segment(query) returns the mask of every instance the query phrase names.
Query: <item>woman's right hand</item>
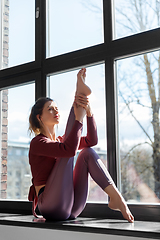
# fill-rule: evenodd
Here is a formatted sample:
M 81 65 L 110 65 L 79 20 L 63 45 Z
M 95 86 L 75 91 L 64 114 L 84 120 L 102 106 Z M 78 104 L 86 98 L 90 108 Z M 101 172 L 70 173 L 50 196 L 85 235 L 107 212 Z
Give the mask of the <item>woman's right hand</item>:
M 75 96 L 75 101 L 79 107 L 80 106 L 83 107 L 86 111 L 86 115 L 89 117 L 93 116 L 92 115 L 92 113 L 90 105 L 88 96 L 87 96 L 80 94 Z
M 74 107 L 75 120 L 76 120 L 82 123 L 83 121 L 83 119 L 86 114 L 86 110 L 82 107 L 78 105 L 77 104 L 75 101 L 73 105 Z

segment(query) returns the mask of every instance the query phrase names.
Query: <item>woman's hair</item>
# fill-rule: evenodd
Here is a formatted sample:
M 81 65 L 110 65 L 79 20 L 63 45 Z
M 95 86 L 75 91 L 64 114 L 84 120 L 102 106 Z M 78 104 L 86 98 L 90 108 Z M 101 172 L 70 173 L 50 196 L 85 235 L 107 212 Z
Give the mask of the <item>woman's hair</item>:
M 39 122 L 37 118 L 37 115 L 41 116 L 42 114 L 43 109 L 46 102 L 51 101 L 53 101 L 53 99 L 47 97 L 44 97 L 40 98 L 36 101 L 31 110 L 31 112 L 29 118 L 29 129 L 30 133 L 33 133 L 34 131 L 35 135 L 36 135 L 40 133 L 40 129 L 41 127 Z

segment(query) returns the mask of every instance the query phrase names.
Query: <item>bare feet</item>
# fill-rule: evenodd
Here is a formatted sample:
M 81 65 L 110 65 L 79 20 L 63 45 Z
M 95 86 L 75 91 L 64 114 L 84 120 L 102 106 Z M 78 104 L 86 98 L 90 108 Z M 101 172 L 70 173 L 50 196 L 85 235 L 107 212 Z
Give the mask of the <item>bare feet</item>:
M 110 201 L 108 205 L 109 208 L 113 210 L 116 210 L 121 212 L 124 218 L 128 220 L 128 222 L 132 223 L 134 222 L 134 218 L 129 209 L 127 205 L 124 200 L 125 199 L 119 198 L 121 199 L 111 200 Z
M 122 214 L 124 218 L 128 220 L 128 222 L 132 223 L 134 222 L 134 218 L 129 209 L 124 199 L 116 187 L 117 186 L 111 185 L 110 185 L 104 189 L 106 193 L 110 196 L 110 201 L 108 205 L 109 208 L 113 210 L 120 211 Z
M 85 84 L 86 70 L 87 69 L 83 68 L 78 72 L 77 77 L 77 86 L 76 93 L 78 94 L 82 94 L 88 96 L 91 94 L 91 89 Z

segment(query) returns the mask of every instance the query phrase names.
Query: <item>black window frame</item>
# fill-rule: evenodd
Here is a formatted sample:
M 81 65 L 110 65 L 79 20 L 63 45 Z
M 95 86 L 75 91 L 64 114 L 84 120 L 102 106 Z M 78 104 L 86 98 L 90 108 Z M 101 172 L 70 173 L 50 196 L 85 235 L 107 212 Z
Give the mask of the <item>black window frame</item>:
M 90 66 L 95 64 L 104 63 L 105 65 L 105 80 L 106 102 L 106 115 L 107 137 L 107 151 L 108 169 L 116 185 L 117 183 L 117 162 L 119 161 L 118 146 L 118 131 L 117 108 L 116 76 L 115 69 L 115 60 L 128 57 L 160 49 L 160 28 L 158 28 L 118 39 L 114 39 L 113 32 L 114 32 L 113 28 L 114 22 L 113 18 L 114 14 L 113 4 L 113 0 L 103 0 L 104 39 L 104 43 L 71 52 L 48 58 L 46 58 L 46 0 L 35 0 L 35 61 L 0 70 L 0 90 L 13 86 L 23 84 L 35 81 L 35 99 L 47 95 L 46 83 L 47 75 L 53 74 L 75 69 L 84 66 Z M 153 204 L 128 204 L 136 219 L 139 220 L 151 220 L 160 221 L 160 206 Z M 81 216 L 90 217 L 95 217 L 120 218 L 119 213 L 113 211 L 108 208 L 107 204 L 99 203 L 90 203 L 88 202 Z M 0 200 L 0 212 L 7 212 L 30 213 L 31 209 L 31 203 L 24 201 L 16 201 Z M 36 19 L 36 11 L 40 11 L 39 12 Z

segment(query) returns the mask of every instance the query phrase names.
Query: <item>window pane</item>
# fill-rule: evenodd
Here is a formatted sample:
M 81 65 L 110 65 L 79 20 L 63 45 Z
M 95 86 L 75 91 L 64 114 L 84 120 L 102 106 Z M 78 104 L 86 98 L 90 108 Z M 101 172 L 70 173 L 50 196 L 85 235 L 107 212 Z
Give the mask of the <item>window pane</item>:
M 86 83 L 92 88 L 92 93 L 90 97 L 90 101 L 91 105 L 97 125 L 98 133 L 98 144 L 94 148 L 105 165 L 107 166 L 106 133 L 106 125 L 105 102 L 105 85 L 104 66 L 103 64 L 87 68 L 87 72 Z M 50 83 L 50 90 L 48 95 L 55 100 L 58 106 L 60 113 L 60 124 L 58 125 L 57 134 L 58 136 L 62 136 L 64 134 L 65 128 L 69 113 L 71 107 L 73 102 L 75 93 L 76 85 L 76 79 L 78 71 L 79 70 L 72 71 L 65 73 L 55 75 L 48 78 L 48 82 Z M 94 181 L 90 178 L 90 188 L 88 200 L 91 201 L 107 201 L 107 196 Z M 86 133 L 86 122 L 84 118 L 83 131 L 83 135 L 87 134 Z M 75 161 L 76 163 L 77 154 L 75 157 Z
M 136 202 L 159 203 L 160 193 L 160 129 L 159 125 L 160 95 L 160 90 L 159 67 L 160 51 L 150 53 L 117 61 L 118 100 L 119 122 L 119 141 L 121 165 L 121 190 L 123 195 L 126 199 L 128 201 Z
M 28 158 L 28 154 L 30 138 L 28 131 L 28 119 L 30 110 L 35 100 L 34 91 L 35 86 L 33 82 L 32 84 L 11 88 L 1 91 L 1 102 L 0 106 L 1 110 L 1 116 L 2 122 L 0 132 L 1 130 L 1 164 L 0 168 L 1 172 L 1 199 L 28 199 L 29 186 L 31 185 L 31 176 Z
M 160 2 L 156 0 L 149 0 L 151 1 L 145 0 L 133 0 L 135 1 L 127 0 L 114 0 L 115 2 L 115 8 L 116 28 L 116 37 L 118 38 L 130 35 L 148 30 L 159 27 L 160 25 L 159 16 L 160 18 Z
M 62 0 L 58 1 L 54 0 L 48 0 L 47 7 L 47 19 L 48 23 L 47 34 L 48 41 L 47 52 L 48 52 L 47 57 L 49 57 L 65 53 L 83 48 L 102 43 L 104 41 L 103 38 L 102 5 L 102 0 L 94 0 L 90 1 L 80 0 L 74 1 L 70 0 L 66 1 Z
M 0 69 L 1 69 L 32 61 L 35 59 L 34 53 L 35 51 L 34 43 L 35 37 L 35 1 L 31 0 L 24 0 L 23 3 L 19 0 L 13 1 L 15 0 L 3 0 L 0 9 L 0 16 L 1 20 L 0 25 L 0 49 L 3 53 L 2 58 L 0 62 Z

